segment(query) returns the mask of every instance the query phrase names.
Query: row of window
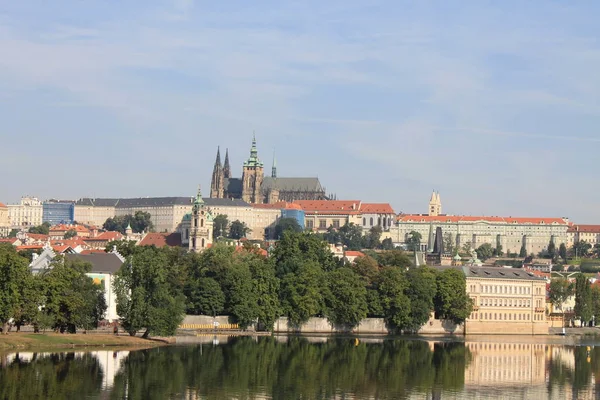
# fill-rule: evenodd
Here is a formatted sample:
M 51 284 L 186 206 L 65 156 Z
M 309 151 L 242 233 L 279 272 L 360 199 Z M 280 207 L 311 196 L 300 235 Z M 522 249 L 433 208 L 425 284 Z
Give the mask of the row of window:
M 492 320 L 515 321 L 530 321 L 531 316 L 529 313 L 525 314 L 517 313 L 472 313 L 470 319 L 477 320 L 479 316 L 483 320 Z M 533 316 L 533 320 L 537 320 L 540 321 L 544 319 L 544 314 L 538 313 Z
M 499 285 L 481 285 L 481 293 L 502 294 L 510 294 L 531 295 L 531 287 L 527 286 L 500 285 Z M 469 287 L 471 293 L 476 293 L 479 285 L 471 284 Z M 536 295 L 540 295 L 544 294 L 541 287 L 536 287 L 534 291 Z
M 505 306 L 508 307 L 530 307 L 531 303 L 531 300 L 513 299 L 509 299 L 503 298 L 505 299 L 480 298 L 480 306 L 499 307 Z

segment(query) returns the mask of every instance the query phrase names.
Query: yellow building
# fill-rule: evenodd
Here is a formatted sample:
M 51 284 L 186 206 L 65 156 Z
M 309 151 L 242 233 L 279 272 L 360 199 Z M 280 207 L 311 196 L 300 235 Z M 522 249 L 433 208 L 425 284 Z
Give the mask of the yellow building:
M 9 218 L 9 213 L 8 208 L 5 204 L 1 203 L 0 204 L 0 237 L 7 236 L 11 230 Z
M 8 204 L 8 216 L 11 228 L 18 229 L 27 229 L 30 227 L 41 225 L 43 220 L 43 206 L 41 201 L 34 197 L 23 196 L 21 199 L 19 204 Z
M 466 334 L 548 334 L 548 327 L 545 310 L 546 296 L 546 280 L 522 269 L 491 267 L 473 267 L 463 266 L 462 269 L 466 277 L 467 292 L 473 301 L 473 311 L 465 323 Z

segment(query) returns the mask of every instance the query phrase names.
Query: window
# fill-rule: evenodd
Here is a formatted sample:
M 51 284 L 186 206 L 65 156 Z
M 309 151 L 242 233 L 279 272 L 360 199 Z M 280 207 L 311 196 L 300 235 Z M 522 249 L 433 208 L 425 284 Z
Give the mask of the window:
M 367 218 L 363 217 L 363 224 L 362 222 L 363 226 L 366 226 L 366 219 Z
M 205 238 L 201 239 L 201 247 L 204 248 L 205 246 L 205 239 L 203 239 Z
M 338 220 L 333 220 L 332 222 L 333 228 L 338 229 L 339 229 L 340 225 L 340 221 Z
M 374 218 L 370 217 L 370 226 L 373 226 L 373 219 Z
M 201 223 L 200 226 L 203 227 L 204 227 L 204 219 L 201 219 L 200 222 Z
M 312 220 L 306 220 L 306 228 L 312 230 L 314 227 L 314 221 Z
M 325 229 L 327 228 L 326 224 L 326 220 L 322 219 L 323 220 L 319 220 L 319 229 Z
M 194 218 L 194 227 L 197 227 L 198 225 L 198 219 L 196 218 Z

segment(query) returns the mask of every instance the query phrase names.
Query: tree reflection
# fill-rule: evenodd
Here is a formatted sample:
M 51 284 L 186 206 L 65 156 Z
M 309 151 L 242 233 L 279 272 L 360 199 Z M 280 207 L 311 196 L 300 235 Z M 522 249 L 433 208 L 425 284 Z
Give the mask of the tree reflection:
M 111 398 L 146 399 L 162 399 L 186 394 L 191 399 L 194 395 L 209 399 L 232 397 L 250 399 L 266 395 L 278 398 L 320 399 L 350 395 L 357 397 L 376 397 L 382 399 L 405 398 L 412 392 L 429 392 L 434 387 L 460 389 L 464 384 L 464 370 L 470 358 L 468 349 L 461 343 L 437 344 L 432 352 L 427 342 L 406 340 L 385 340 L 381 343 L 367 343 L 357 342 L 353 339 L 330 339 L 324 343 L 310 343 L 306 338 L 292 337 L 285 343 L 278 342 L 276 338 L 267 337 L 258 339 L 243 337 L 234 339 L 224 346 L 175 347 L 140 351 L 131 353 L 116 378 Z
M 54 354 L 34 354 L 30 361 L 24 361 L 17 355 L 13 361 L 0 368 L 0 399 L 81 399 L 87 397 L 92 397 L 99 394 L 101 389 L 103 374 L 97 359 L 89 353 L 58 353 Z

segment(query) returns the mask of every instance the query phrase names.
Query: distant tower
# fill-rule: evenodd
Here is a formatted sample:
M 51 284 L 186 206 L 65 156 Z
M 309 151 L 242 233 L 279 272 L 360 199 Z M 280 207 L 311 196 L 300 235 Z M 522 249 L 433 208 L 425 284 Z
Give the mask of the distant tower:
M 272 171 L 271 176 L 273 178 L 277 178 L 277 170 L 275 154 L 274 152 L 273 157 Z
M 221 163 L 220 156 L 220 149 L 218 148 L 211 181 L 210 196 L 212 198 L 221 198 L 225 197 L 224 186 L 224 172 L 223 167 Z
M 261 189 L 264 176 L 263 164 L 258 158 L 255 135 L 254 134 L 249 159 L 243 163 L 242 188 L 242 200 L 249 203 L 262 203 L 261 194 Z
M 437 216 L 441 215 L 442 211 L 442 206 L 440 197 L 439 192 L 433 191 L 431 197 L 429 204 L 429 216 Z
M 189 244 L 189 251 L 201 252 L 207 248 L 212 242 L 213 230 L 213 219 L 202 198 L 201 191 L 199 186 L 196 198 L 193 204 L 191 226 Z
M 133 233 L 130 223 L 128 223 L 128 225 L 125 231 L 125 236 L 129 238 L 130 237 L 131 237 Z
M 223 175 L 225 179 L 227 179 L 231 178 L 231 171 L 229 162 L 228 149 L 226 149 L 226 153 L 224 162 L 223 171 Z

